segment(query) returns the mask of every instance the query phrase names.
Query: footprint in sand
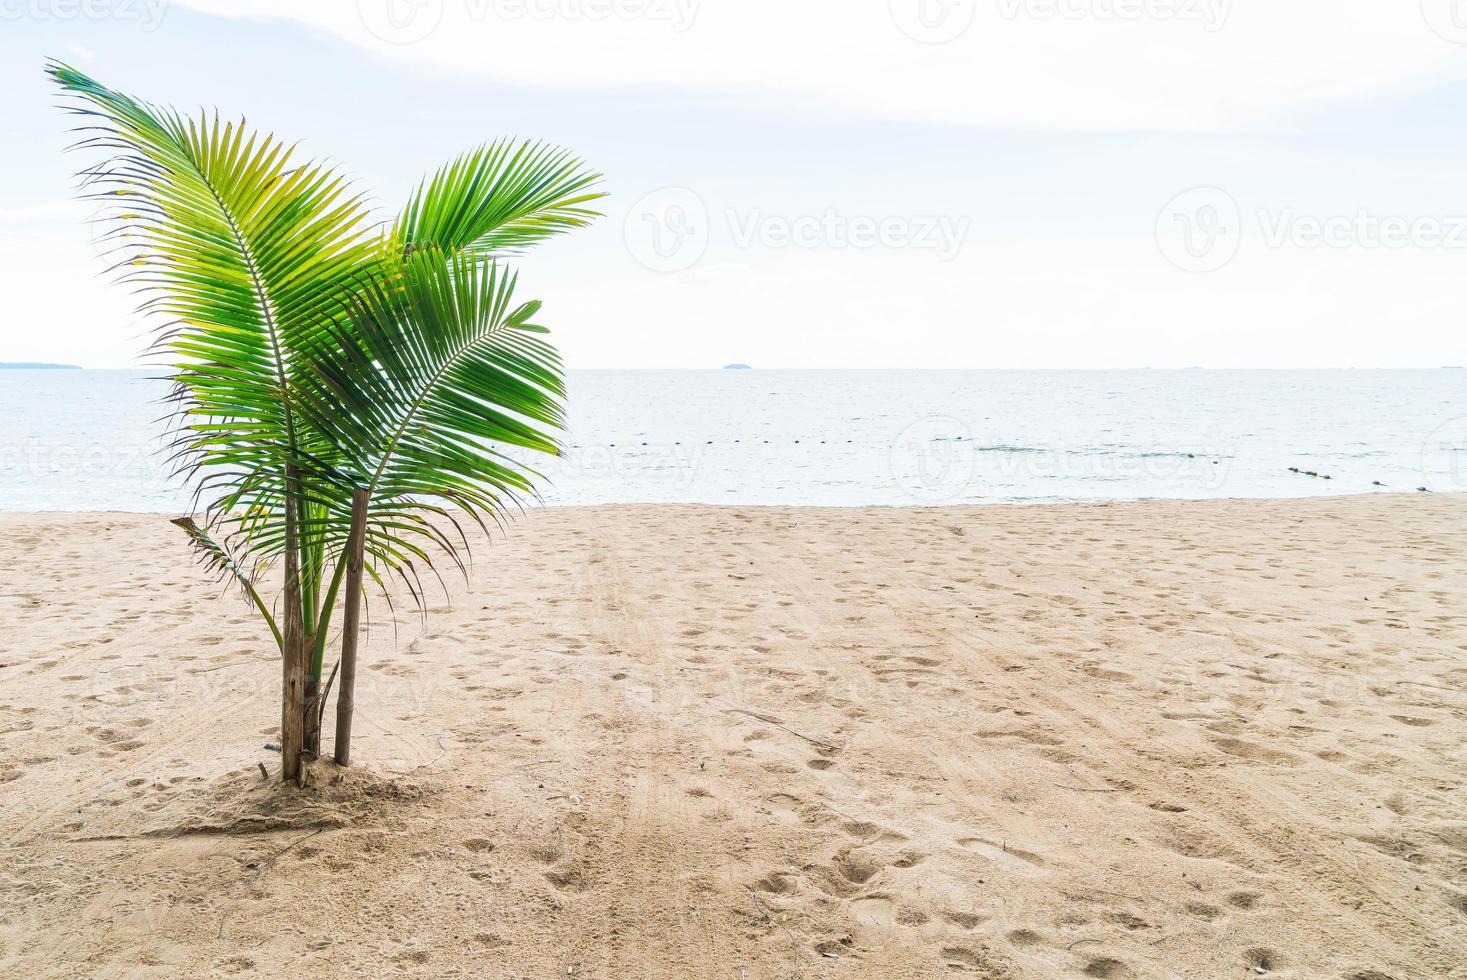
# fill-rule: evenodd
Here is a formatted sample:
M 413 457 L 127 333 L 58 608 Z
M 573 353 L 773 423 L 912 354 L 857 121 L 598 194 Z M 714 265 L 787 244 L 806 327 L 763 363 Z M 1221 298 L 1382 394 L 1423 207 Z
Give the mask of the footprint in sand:
M 1149 927 L 1151 923 L 1131 913 L 1121 910 L 1103 913 L 1102 918 L 1106 921 L 1120 926 L 1128 931 L 1135 931 Z
M 565 892 L 579 892 L 584 891 L 589 887 L 589 883 L 580 869 L 574 866 L 555 868 L 545 874 L 546 879 L 558 890 Z
M 1097 664 L 1080 669 L 1086 675 L 1096 679 L 1117 683 L 1129 683 L 1135 680 L 1134 675 L 1123 671 L 1102 667 Z
M 1100 978 L 1104 980 L 1117 980 L 1134 976 L 1132 972 L 1123 961 L 1108 957 L 1102 957 L 1090 961 L 1081 972 L 1085 977 Z
M 841 830 L 848 835 L 865 843 L 881 841 L 903 841 L 908 840 L 906 836 L 890 830 L 870 821 L 861 821 L 847 820 L 841 824 Z
M 1242 910 L 1251 910 L 1255 907 L 1262 896 L 1258 892 L 1244 891 L 1238 891 L 1226 895 L 1226 902 L 1233 907 Z
M 886 895 L 871 895 L 853 901 L 849 906 L 852 916 L 858 924 L 889 928 L 896 923 L 896 906 Z
M 1026 876 L 1033 877 L 1045 874 L 1046 861 L 1040 856 L 1031 852 L 1011 847 L 1006 844 L 975 837 L 959 839 L 956 843 L 964 849 L 978 854 L 1010 870 Z
M 1182 813 L 1187 812 L 1188 808 L 1179 804 L 1163 801 L 1157 801 L 1147 805 L 1151 809 L 1166 813 Z
M 787 895 L 795 893 L 797 889 L 796 880 L 792 875 L 779 872 L 771 872 L 771 873 L 755 881 L 751 887 L 758 892 L 774 895 Z
M 853 849 L 846 848 L 837 853 L 832 863 L 843 879 L 854 884 L 864 884 L 876 876 L 882 870 L 883 864 Z
M 945 966 L 951 971 L 973 972 L 995 977 L 1011 975 L 1011 968 L 992 954 L 988 949 L 981 947 L 977 949 L 961 946 L 949 946 L 941 949 L 940 955 Z
M 960 928 L 967 930 L 973 930 L 986 921 L 988 917 L 974 913 L 961 911 L 947 911 L 942 916 L 945 921 Z
M 1255 974 L 1267 974 L 1278 970 L 1281 964 L 1279 954 L 1267 948 L 1258 947 L 1247 950 L 1244 954 L 1244 961 L 1248 969 Z
M 919 851 L 905 850 L 896 855 L 889 866 L 900 869 L 907 869 L 915 867 L 925 861 L 928 855 Z
M 801 814 L 801 810 L 804 804 L 801 800 L 788 794 L 776 794 L 767 798 L 766 802 L 772 814 L 783 822 L 791 824 L 803 823 L 804 819 Z
M 1213 738 L 1213 743 L 1221 751 L 1246 760 L 1281 766 L 1292 767 L 1300 765 L 1300 760 L 1291 754 L 1273 749 L 1240 739 L 1232 738 Z
M 1032 929 L 1023 928 L 1015 930 L 1009 932 L 1006 937 L 1010 944 L 1018 947 L 1025 948 L 1043 945 L 1047 942 L 1043 935 Z

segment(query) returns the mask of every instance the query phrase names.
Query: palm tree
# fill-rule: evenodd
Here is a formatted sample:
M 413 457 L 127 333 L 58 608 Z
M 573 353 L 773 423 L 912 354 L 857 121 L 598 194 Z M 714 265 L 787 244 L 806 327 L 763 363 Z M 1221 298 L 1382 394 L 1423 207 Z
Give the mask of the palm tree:
M 270 629 L 282 661 L 282 777 L 300 779 L 302 760 L 318 753 L 326 644 L 334 612 L 344 607 L 343 682 L 338 694 L 337 758 L 345 764 L 350 715 L 349 659 L 354 653 L 362 571 L 380 585 L 395 576 L 421 601 L 423 576 L 441 557 L 462 571 L 467 555 L 466 520 L 487 528 L 534 494 L 536 474 L 519 456 L 558 453 L 564 389 L 560 360 L 533 320 L 540 303 L 515 301 L 516 277 L 503 258 L 594 220 L 599 177 L 564 150 L 536 143 L 501 141 L 468 152 L 426 179 L 394 221 L 376 221 L 342 177 L 321 162 L 296 160 L 293 147 L 211 114 L 188 117 L 108 89 L 63 63 L 51 62 L 46 69 L 84 122 L 76 149 L 101 152 L 103 159 L 80 173 L 83 195 L 103 200 L 119 278 L 137 288 L 154 327 L 154 348 L 170 363 L 174 414 L 170 457 L 194 487 L 194 516 L 177 521 L 211 570 L 238 583 Z M 261 574 L 278 565 L 284 575 L 278 610 L 260 594 Z

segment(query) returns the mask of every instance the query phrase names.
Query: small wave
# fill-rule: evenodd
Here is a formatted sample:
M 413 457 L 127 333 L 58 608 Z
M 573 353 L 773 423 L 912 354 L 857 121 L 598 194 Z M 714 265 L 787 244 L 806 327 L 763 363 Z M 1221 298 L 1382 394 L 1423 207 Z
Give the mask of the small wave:
M 1129 459 L 1206 459 L 1210 460 L 1232 458 L 1230 455 L 1203 452 L 1169 451 L 1143 451 L 1135 452 L 1104 449 L 1071 449 L 1064 451 L 1069 455 L 1114 457 Z

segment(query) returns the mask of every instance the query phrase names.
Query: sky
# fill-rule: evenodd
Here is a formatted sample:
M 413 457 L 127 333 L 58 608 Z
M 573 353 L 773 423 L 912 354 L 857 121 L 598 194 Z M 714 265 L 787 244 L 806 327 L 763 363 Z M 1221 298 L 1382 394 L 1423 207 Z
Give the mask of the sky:
M 769 368 L 1396 368 L 1467 364 L 1458 292 L 1467 282 L 1467 0 L 775 0 L 0 0 L 0 76 L 8 94 L 0 134 L 0 359 L 118 367 L 138 365 L 149 327 L 132 313 L 138 299 L 110 282 L 72 176 L 84 159 L 64 153 L 70 125 L 41 71 L 46 57 L 60 58 L 112 87 L 182 109 L 219 108 L 341 167 L 389 219 L 425 173 L 459 152 L 505 135 L 566 145 L 605 175 L 604 219 L 519 259 L 523 294 L 536 297 L 570 368 L 709 368 L 736 361 Z

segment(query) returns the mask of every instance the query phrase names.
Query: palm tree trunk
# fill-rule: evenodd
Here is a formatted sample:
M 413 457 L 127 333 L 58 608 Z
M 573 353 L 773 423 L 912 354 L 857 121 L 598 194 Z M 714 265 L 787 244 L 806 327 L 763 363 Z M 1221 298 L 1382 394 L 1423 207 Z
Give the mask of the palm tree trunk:
M 354 687 L 361 604 L 365 538 L 370 494 L 368 490 L 359 488 L 353 494 L 352 520 L 347 553 L 346 593 L 344 600 L 343 636 L 334 748 L 334 759 L 338 765 L 349 766 L 351 733 L 354 708 Z
M 287 781 L 299 781 L 301 777 L 301 765 L 306 746 L 308 694 L 307 647 L 299 605 L 299 589 L 287 587 L 285 597 L 287 609 L 283 633 L 284 642 L 281 732 L 282 778 Z
M 282 778 L 287 781 L 301 782 L 301 768 L 307 733 L 309 648 L 305 631 L 299 559 L 296 491 L 297 485 L 292 467 L 287 467 L 287 488 L 285 504 L 286 548 L 284 563 L 284 597 L 282 706 L 281 736 Z
M 304 732 L 302 750 L 307 757 L 318 757 L 320 753 L 321 719 L 321 711 L 322 707 L 320 703 L 321 689 L 320 681 L 314 676 L 314 671 L 308 667 L 304 692 L 305 703 Z M 315 648 L 314 635 L 307 634 L 304 641 L 304 646 L 308 663 Z

